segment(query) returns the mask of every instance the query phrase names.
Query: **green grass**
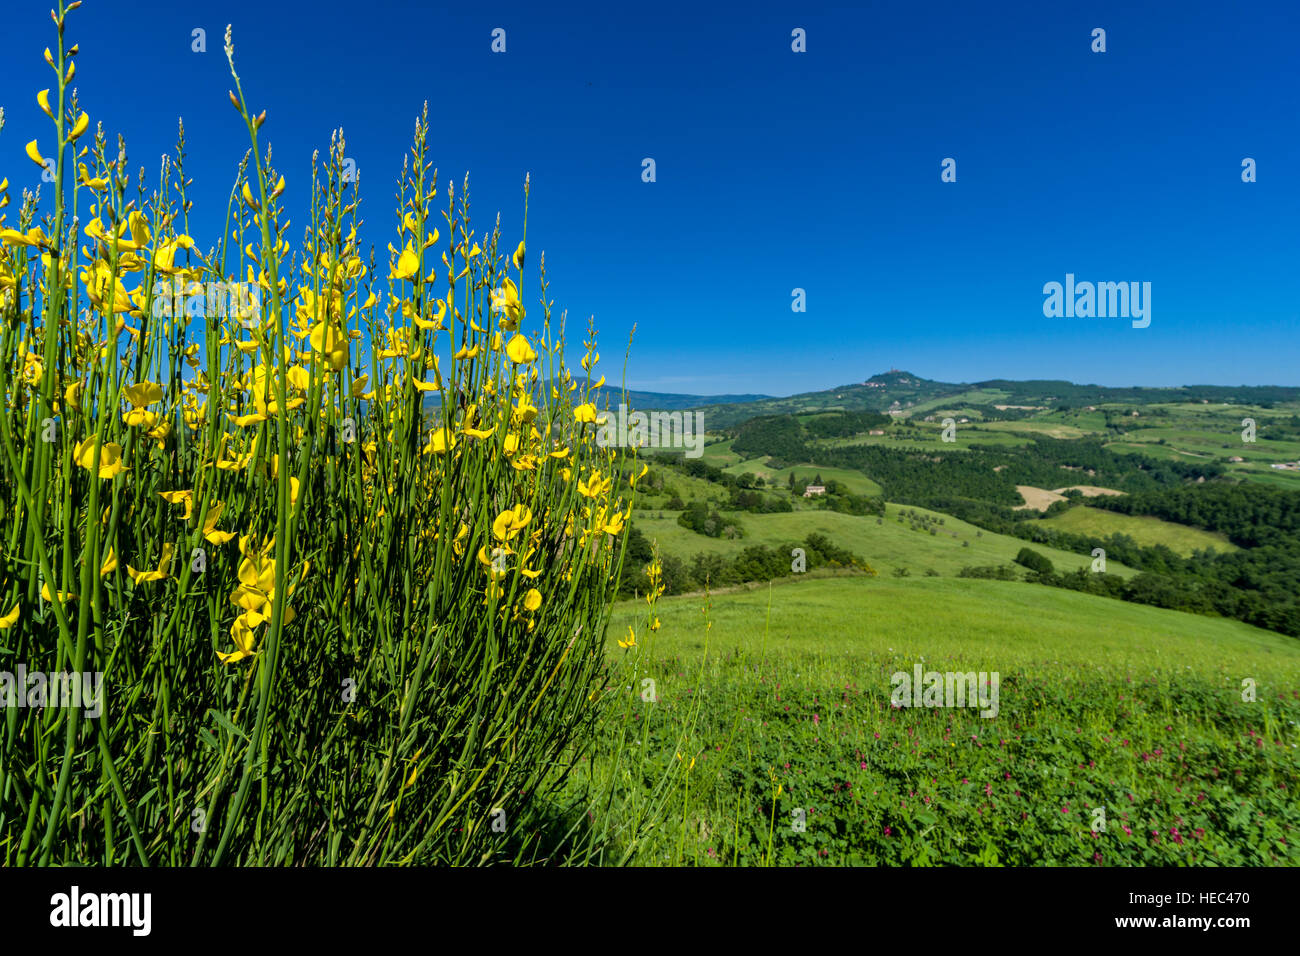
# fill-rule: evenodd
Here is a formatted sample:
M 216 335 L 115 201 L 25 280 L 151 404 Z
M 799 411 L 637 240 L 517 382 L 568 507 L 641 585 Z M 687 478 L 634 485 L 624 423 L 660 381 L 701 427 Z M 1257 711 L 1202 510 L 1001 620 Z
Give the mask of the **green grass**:
M 1300 641 L 1239 622 L 1136 604 L 1037 584 L 956 578 L 897 578 L 856 575 L 777 581 L 773 586 L 770 625 L 768 619 L 769 588 L 763 584 L 712 596 L 710 654 L 760 654 L 766 631 L 768 652 L 815 656 L 899 654 L 906 658 L 957 658 L 978 669 L 1038 668 L 1047 664 L 1095 670 L 1102 666 L 1142 675 L 1160 671 L 1201 674 L 1238 672 L 1243 676 L 1273 675 L 1278 691 L 1300 678 Z M 661 653 L 684 654 L 703 649 L 702 594 L 661 598 L 656 612 L 663 626 L 654 638 Z M 617 604 L 610 627 L 611 643 L 645 610 L 644 602 L 630 601 Z
M 704 462 L 715 467 L 724 467 L 740 461 L 742 456 L 732 450 L 732 445 L 736 439 L 732 438 L 720 442 L 716 442 L 707 445 L 703 448 L 701 457 Z
M 985 566 L 1010 563 L 1028 541 L 984 531 L 953 517 L 924 509 L 887 503 L 885 519 L 878 525 L 874 516 L 861 517 L 820 510 L 770 514 L 737 514 L 746 536 L 733 540 L 709 538 L 677 525 L 677 512 L 665 512 L 663 519 L 638 513 L 633 522 L 665 552 L 687 559 L 700 552 L 733 555 L 750 544 L 777 546 L 805 539 L 809 533 L 820 533 L 865 559 L 883 576 L 903 567 L 916 577 L 931 569 L 944 576 L 955 576 L 964 566 Z M 1033 548 L 1051 559 L 1059 572 L 1091 567 L 1092 557 L 1033 544 Z M 925 530 L 912 530 L 912 519 L 897 520 L 907 511 L 932 519 Z M 1107 560 L 1107 572 L 1127 578 L 1136 572 L 1115 561 Z M 929 534 L 928 527 L 935 527 L 936 535 Z
M 788 490 L 786 483 L 791 473 L 798 479 L 812 480 L 819 474 L 824 481 L 834 480 L 845 486 L 852 494 L 877 496 L 882 494 L 882 487 L 858 470 L 802 464 L 776 470 L 767 464 L 769 460 L 765 457 L 736 463 L 723 468 L 729 474 L 740 475 L 748 472 L 765 479 L 771 486 L 774 482 L 777 488 Z
M 895 580 L 861 577 L 793 580 L 725 594 L 663 599 L 654 611 L 661 625 L 654 633 L 645 627 L 646 604 L 632 601 L 616 607 L 610 635 L 637 628 L 637 648 L 609 647 L 618 675 L 607 691 L 622 715 L 586 767 L 593 783 L 614 787 L 616 809 L 663 808 L 662 817 L 634 841 L 622 829 L 604 834 L 632 863 L 716 865 L 1267 865 L 1300 863 L 1300 808 L 1296 801 L 1300 642 L 1242 624 L 1135 605 L 1037 585 L 961 579 Z M 998 714 L 984 719 L 972 708 L 891 708 L 892 675 L 919 662 L 928 670 L 999 673 Z M 1243 700 L 1242 681 L 1255 680 L 1256 700 Z M 1098 809 L 1105 813 L 1106 832 L 1093 832 Z M 666 791 L 652 788 L 665 773 L 672 779 Z
M 1004 403 L 1009 393 L 1003 390 L 993 389 L 972 389 L 956 394 L 937 398 L 918 403 L 907 410 L 908 417 L 924 416 L 940 408 L 959 407 L 966 404 L 977 405 L 988 405 Z
M 1114 534 L 1127 534 L 1143 547 L 1164 545 L 1180 555 L 1189 556 L 1195 551 L 1213 548 L 1222 553 L 1240 550 L 1223 535 L 1167 521 L 1151 516 L 1133 516 L 1080 505 L 1061 514 L 1044 520 L 1045 525 L 1067 532 L 1105 537 Z

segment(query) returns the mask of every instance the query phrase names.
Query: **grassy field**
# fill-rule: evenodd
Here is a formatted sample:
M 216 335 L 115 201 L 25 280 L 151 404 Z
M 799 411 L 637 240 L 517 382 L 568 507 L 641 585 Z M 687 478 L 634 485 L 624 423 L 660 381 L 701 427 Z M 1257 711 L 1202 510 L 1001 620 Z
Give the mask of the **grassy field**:
M 735 439 L 726 439 L 726 440 L 706 445 L 702 452 L 702 460 L 716 467 L 724 467 L 742 461 L 742 456 L 732 450 L 732 445 Z
M 608 692 L 620 717 L 584 769 L 595 784 L 614 783 L 621 819 L 662 811 L 652 830 L 608 832 L 611 856 L 643 864 L 750 865 L 1114 865 L 1295 864 L 1300 862 L 1300 811 L 1296 803 L 1300 643 L 1241 624 L 1150 608 L 1029 584 L 949 579 L 895 580 L 861 577 L 790 581 L 718 595 L 662 599 L 653 612 L 661 627 L 648 630 L 645 602 L 626 602 L 614 611 L 609 652 L 619 676 Z M 911 674 L 915 663 L 937 671 L 998 673 L 997 708 L 933 707 L 892 707 L 893 674 Z M 635 629 L 639 643 L 626 651 L 612 641 Z M 1254 700 L 1242 689 L 1254 680 Z
M 797 479 L 811 480 L 820 475 L 823 481 L 834 480 L 842 484 L 853 494 L 879 496 L 882 492 L 882 487 L 859 471 L 826 466 L 797 465 L 781 469 L 774 469 L 767 464 L 767 457 L 739 462 L 725 467 L 724 471 L 736 475 L 752 473 L 781 488 L 785 488 L 789 476 L 793 473 Z
M 746 535 L 736 540 L 707 537 L 677 525 L 677 512 L 636 513 L 633 523 L 665 552 L 686 558 L 700 552 L 731 555 L 752 544 L 775 546 L 802 540 L 810 533 L 824 534 L 837 544 L 864 558 L 883 576 L 905 567 L 911 575 L 922 576 L 928 568 L 944 576 L 955 576 L 964 566 L 985 566 L 1010 563 L 1027 541 L 986 531 L 949 516 L 919 508 L 887 504 L 884 520 L 825 511 L 737 515 Z M 1059 572 L 1090 567 L 1093 558 L 1036 544 L 1031 546 L 1051 560 Z M 1135 572 L 1119 563 L 1108 559 L 1107 572 L 1128 578 Z
M 1220 552 L 1234 551 L 1239 549 L 1220 534 L 1166 521 L 1150 516 L 1132 516 L 1085 506 L 1077 506 L 1061 514 L 1044 520 L 1045 525 L 1076 534 L 1106 536 L 1119 533 L 1130 536 L 1141 546 L 1165 545 L 1180 555 L 1188 556 L 1197 550 L 1215 549 Z

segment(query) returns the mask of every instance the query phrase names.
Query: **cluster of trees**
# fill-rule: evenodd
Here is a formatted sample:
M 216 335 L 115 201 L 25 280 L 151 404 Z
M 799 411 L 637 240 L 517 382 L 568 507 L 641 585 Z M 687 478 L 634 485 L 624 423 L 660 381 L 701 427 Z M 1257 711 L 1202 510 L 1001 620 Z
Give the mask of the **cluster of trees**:
M 752 457 L 766 455 L 783 464 L 792 464 L 810 460 L 808 453 L 808 442 L 820 439 L 847 437 L 891 425 L 892 417 L 873 411 L 838 411 L 818 414 L 802 420 L 791 414 L 760 416 L 746 421 L 736 429 L 732 448 L 739 453 Z
M 851 492 L 846 485 L 833 479 L 823 481 L 819 472 L 811 481 L 804 478 L 796 479 L 792 471 L 786 480 L 792 495 L 802 497 L 809 485 L 825 487 L 825 493 L 815 497 L 816 502 L 828 510 L 847 514 L 863 516 L 870 515 L 883 515 L 885 511 L 885 503 L 883 497 L 858 495 Z
M 1194 488 L 1180 488 L 1106 501 L 1104 506 L 1122 513 L 1155 516 L 1221 533 L 1245 550 L 1228 553 L 1198 553 L 1170 568 L 1169 576 L 1186 586 L 1177 595 L 1192 605 L 1213 607 L 1216 612 L 1300 637 L 1300 594 L 1296 594 L 1300 576 L 1300 492 L 1247 482 L 1236 484 L 1216 483 Z
M 1189 386 L 1173 388 L 1111 387 L 1084 385 L 1054 380 L 1030 380 L 1024 381 L 990 380 L 975 384 L 980 389 L 995 389 L 1007 392 L 1007 404 L 1051 404 L 1058 407 L 1075 407 L 1125 402 L 1140 405 L 1155 403 L 1194 402 L 1262 404 L 1300 400 L 1300 388 L 1280 386 Z
M 1020 548 L 1014 562 L 1038 574 L 1053 574 L 1055 569 L 1051 560 L 1044 555 L 1028 547 Z
M 838 568 L 858 570 L 872 575 L 876 573 L 865 560 L 820 534 L 808 534 L 803 542 L 773 547 L 758 545 L 746 547 L 732 559 L 720 554 L 697 554 L 689 563 L 676 555 L 664 554 L 660 556 L 666 594 L 681 594 L 707 586 L 715 588 L 756 581 L 766 581 L 802 572 L 796 569 Z M 628 529 L 627 552 L 619 585 L 619 594 L 626 596 L 645 591 L 647 583 L 645 568 L 653 558 L 653 548 L 643 532 L 633 524 Z M 802 549 L 802 562 L 796 561 L 795 549 Z
M 754 513 L 766 513 L 789 512 L 793 510 L 789 498 L 764 494 L 760 492 L 733 486 L 729 491 L 727 506 L 728 510 L 743 511 Z
M 829 510 L 852 515 L 863 516 L 873 515 L 882 517 L 885 513 L 885 502 L 883 497 L 857 495 L 846 492 L 831 494 L 829 490 L 825 498 Z
M 959 577 L 968 578 L 990 579 L 1010 581 L 1019 578 L 1016 569 L 1010 565 L 1001 565 L 999 566 L 967 566 L 962 568 L 958 575 Z
M 1092 506 L 1129 515 L 1147 515 L 1224 534 L 1235 544 L 1247 548 L 1293 541 L 1300 536 L 1300 493 L 1286 489 L 1251 483 L 1215 483 L 1198 487 L 1179 487 L 1139 495 L 1096 499 Z
M 829 412 L 806 419 L 802 424 L 807 436 L 817 439 L 847 437 L 876 429 L 882 429 L 893 421 L 890 416 L 871 411 L 854 411 L 852 412 Z
M 791 414 L 755 417 L 739 426 L 736 437 L 732 444 L 733 450 L 747 457 L 770 456 L 779 467 L 810 460 L 807 445 L 808 435 L 798 419 Z
M 677 520 L 679 525 L 702 535 L 715 538 L 743 538 L 743 529 L 736 519 L 722 515 L 716 510 L 711 510 L 708 505 L 700 501 L 693 501 L 687 504 Z
M 1067 481 L 1080 479 L 1133 494 L 1176 487 L 1203 477 L 1208 481 L 1223 474 L 1223 466 L 1210 462 L 1168 462 L 1112 452 L 1095 439 L 1062 440 L 1040 437 L 1024 448 L 976 447 L 961 451 L 895 449 L 877 444 L 808 449 L 810 462 L 862 471 L 882 486 L 887 500 L 940 510 L 960 509 L 963 520 L 976 520 L 968 515 L 1001 513 L 983 506 L 1000 506 L 1004 512 L 1024 503 L 1015 486 L 1058 487 Z M 1021 513 L 1025 520 L 1037 515 Z

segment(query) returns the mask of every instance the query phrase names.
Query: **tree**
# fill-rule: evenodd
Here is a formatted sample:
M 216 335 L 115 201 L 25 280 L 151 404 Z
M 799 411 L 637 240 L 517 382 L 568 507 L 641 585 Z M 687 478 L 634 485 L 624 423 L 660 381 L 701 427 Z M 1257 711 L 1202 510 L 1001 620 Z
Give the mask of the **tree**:
M 1027 547 L 1020 549 L 1016 557 L 1015 562 L 1039 574 L 1054 574 L 1054 565 L 1046 556 Z

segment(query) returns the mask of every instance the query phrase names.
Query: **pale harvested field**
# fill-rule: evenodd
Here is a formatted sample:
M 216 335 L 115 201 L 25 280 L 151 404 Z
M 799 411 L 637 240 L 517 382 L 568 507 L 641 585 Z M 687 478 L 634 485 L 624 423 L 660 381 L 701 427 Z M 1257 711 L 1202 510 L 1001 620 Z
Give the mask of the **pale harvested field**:
M 1033 510 L 1044 511 L 1053 503 L 1060 500 L 1064 500 L 1064 492 L 1071 489 L 1079 490 L 1085 497 L 1093 497 L 1105 495 L 1123 495 L 1122 491 L 1095 486 L 1079 485 L 1062 487 L 1053 491 L 1032 486 L 1026 486 L 1016 485 L 1017 490 L 1025 501 L 1023 505 L 1017 506 L 1015 510 Z

